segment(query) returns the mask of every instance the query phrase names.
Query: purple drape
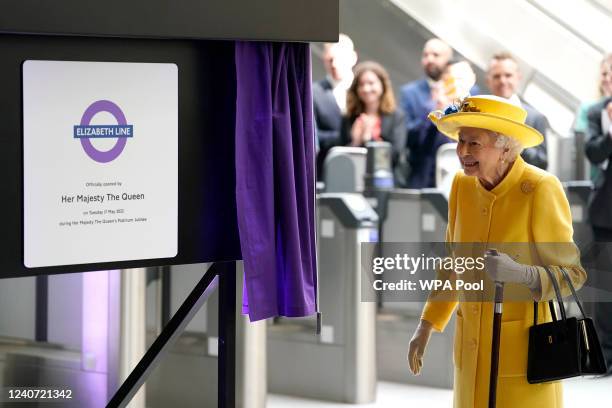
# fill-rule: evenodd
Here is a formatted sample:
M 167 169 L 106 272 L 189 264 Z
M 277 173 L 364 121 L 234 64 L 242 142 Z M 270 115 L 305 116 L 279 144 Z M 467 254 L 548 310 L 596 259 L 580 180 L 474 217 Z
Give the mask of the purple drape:
M 309 45 L 300 43 L 269 43 L 237 42 L 235 47 L 237 88 L 236 103 L 236 193 L 238 222 L 245 275 L 245 302 L 243 312 L 248 313 L 251 321 L 277 316 L 299 317 L 314 314 L 316 309 L 315 185 L 310 56 Z

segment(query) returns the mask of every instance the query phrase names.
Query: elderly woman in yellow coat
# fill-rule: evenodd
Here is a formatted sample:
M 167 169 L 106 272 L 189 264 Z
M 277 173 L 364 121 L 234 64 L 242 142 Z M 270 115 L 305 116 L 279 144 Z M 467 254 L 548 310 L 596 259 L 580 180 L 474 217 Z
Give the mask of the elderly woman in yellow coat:
M 518 256 L 499 251 L 496 256 L 485 255 L 485 267 L 490 287 L 494 281 L 506 282 L 506 289 L 521 284 L 538 305 L 539 321 L 551 319 L 546 301 L 554 298 L 554 288 L 543 266 L 547 266 L 556 278 L 564 295 L 569 293 L 569 287 L 563 280 L 560 266 L 567 270 L 574 285 L 579 288 L 586 279 L 586 273 L 580 265 L 578 252 L 573 244 L 573 232 L 570 208 L 561 184 L 555 176 L 524 162 L 520 155 L 521 149 L 542 143 L 543 137 L 537 131 L 525 125 L 526 111 L 505 99 L 492 96 L 469 97 L 453 108 L 432 113 L 430 117 L 440 131 L 458 142 L 457 153 L 463 168 L 455 177 L 449 199 L 447 242 L 490 243 L 535 243 L 537 251 L 524 251 Z M 455 310 L 457 319 L 454 342 L 454 408 L 479 408 L 488 406 L 493 316 L 493 302 L 468 302 L 453 300 L 436 300 L 435 294 L 431 294 L 421 315 L 421 320 L 410 342 L 408 356 L 411 371 L 416 375 L 420 371 L 426 346 L 432 331 L 443 331 Z M 529 301 L 506 301 L 503 309 L 497 391 L 497 408 L 539 407 L 562 408 L 562 387 L 560 382 L 529 384 L 526 378 L 529 328 L 533 323 L 533 303 Z M 559 250 L 552 245 L 537 245 L 537 243 L 564 243 L 574 250 Z

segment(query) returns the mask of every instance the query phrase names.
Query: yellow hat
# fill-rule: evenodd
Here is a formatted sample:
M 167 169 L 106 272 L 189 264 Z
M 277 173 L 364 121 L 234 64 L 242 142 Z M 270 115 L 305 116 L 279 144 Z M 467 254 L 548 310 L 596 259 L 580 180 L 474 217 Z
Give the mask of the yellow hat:
M 507 99 L 491 95 L 479 95 L 477 96 L 467 97 L 459 104 L 450 106 L 444 111 L 433 111 L 428 116 L 436 126 L 439 131 L 454 140 L 458 140 L 459 130 L 464 127 L 480 128 L 489 130 L 517 139 L 524 148 L 536 146 L 543 142 L 544 138 L 537 130 L 524 124 L 528 113 L 521 107 L 516 105 Z

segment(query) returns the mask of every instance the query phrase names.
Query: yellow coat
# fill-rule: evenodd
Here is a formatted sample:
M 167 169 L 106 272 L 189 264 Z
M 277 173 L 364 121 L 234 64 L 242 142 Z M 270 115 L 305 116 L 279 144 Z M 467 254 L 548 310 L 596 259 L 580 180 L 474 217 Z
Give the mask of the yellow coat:
M 506 176 L 493 190 L 487 191 L 476 178 L 459 173 L 455 176 L 449 200 L 448 242 L 516 243 L 572 242 L 573 230 L 569 205 L 559 180 L 554 176 L 524 162 L 519 156 Z M 493 312 L 493 302 L 434 301 L 431 296 L 423 309 L 422 318 L 432 323 L 437 331 L 443 330 L 457 306 L 454 345 L 454 408 L 487 408 L 489 383 Z M 561 382 L 530 384 L 526 381 L 528 338 L 528 328 L 533 325 L 533 302 L 504 302 L 500 346 L 499 378 L 497 388 L 497 408 L 539 407 L 559 408 L 563 406 Z M 570 291 L 563 281 L 558 266 L 566 266 L 575 287 L 580 287 L 586 279 L 586 273 L 580 265 L 577 249 L 571 253 L 560 253 L 549 246 L 541 248 L 538 253 L 528 252 L 520 255 L 519 263 L 550 266 L 565 295 Z M 543 268 L 538 268 L 542 285 L 542 294 L 538 312 L 547 322 L 551 317 L 545 301 L 554 298 L 554 290 Z

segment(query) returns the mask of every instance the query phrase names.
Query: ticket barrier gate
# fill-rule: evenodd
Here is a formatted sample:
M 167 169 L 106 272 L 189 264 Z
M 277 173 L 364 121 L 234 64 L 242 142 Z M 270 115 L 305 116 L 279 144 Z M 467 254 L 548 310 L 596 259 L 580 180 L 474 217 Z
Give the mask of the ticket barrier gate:
M 323 172 L 325 192 L 332 193 L 347 193 L 362 192 L 364 189 L 364 177 L 366 170 L 366 159 L 367 149 L 360 147 L 336 146 L 331 149 L 325 159 Z
M 444 242 L 447 222 L 448 203 L 442 192 L 433 188 L 416 190 L 410 189 L 394 189 L 389 196 L 387 211 L 387 217 L 383 225 L 384 235 L 382 239 L 387 242 Z
M 380 309 L 377 316 L 377 353 L 378 375 L 379 380 L 448 388 L 452 387 L 453 379 L 452 357 L 454 330 L 454 320 L 451 321 L 443 333 L 435 333 L 431 338 L 427 352 L 427 362 L 419 376 L 413 376 L 409 371 L 406 355 L 411 337 L 419 321 L 424 302 L 398 302 L 391 299 L 391 295 L 383 292 Z M 413 190 L 409 189 L 396 189 L 389 193 L 386 218 L 382 226 L 382 242 L 425 242 L 444 242 L 447 223 L 447 201 L 442 192 L 436 189 Z
M 592 228 L 588 220 L 588 205 L 593 186 L 591 180 L 577 180 L 573 181 L 567 181 L 562 183 L 570 205 L 574 232 L 574 241 L 580 249 L 583 256 L 584 257 L 590 249 L 594 241 Z M 587 274 L 587 281 L 584 286 L 597 287 L 595 276 L 593 273 L 595 269 L 591 269 L 592 265 L 584 265 L 590 273 Z M 593 302 L 583 302 L 583 306 L 588 315 L 593 316 L 595 307 Z M 566 307 L 571 314 L 578 314 L 578 309 L 575 303 L 569 303 Z
M 593 240 L 591 225 L 588 222 L 588 203 L 593 187 L 592 182 L 587 180 L 580 180 L 576 181 L 571 181 L 563 182 L 563 186 L 565 190 L 570 206 L 572 217 L 574 232 L 574 240 L 579 247 L 589 245 Z
M 177 406 L 178 400 L 180 407 L 207 407 L 217 406 L 218 323 L 219 292 L 215 290 L 170 351 L 164 357 L 147 382 L 147 407 L 154 408 Z M 237 268 L 236 291 L 237 314 L 236 323 L 236 407 L 249 408 L 264 408 L 266 395 L 266 329 L 264 321 L 250 323 L 248 317 L 241 314 L 243 278 L 242 261 L 236 263 Z M 206 269 L 202 264 L 171 266 L 170 284 L 171 288 L 170 303 L 180 304 L 188 291 L 199 278 Z M 193 381 L 187 379 L 197 379 L 195 387 Z M 150 333 L 150 338 L 155 337 Z
M 390 192 L 387 204 L 386 215 L 380 237 L 382 242 L 411 243 L 444 242 L 446 233 L 448 204 L 442 192 L 436 189 L 423 189 L 419 190 L 407 189 L 395 189 Z M 394 302 L 387 301 L 383 292 L 382 306 L 383 310 L 404 312 L 405 311 L 420 312 L 422 304 Z
M 375 401 L 376 389 L 375 327 L 376 306 L 375 302 L 361 302 L 361 284 L 360 243 L 376 238 L 378 216 L 360 194 L 337 194 L 325 193 L 318 197 L 318 221 L 319 303 L 322 316 L 321 336 L 315 336 L 315 319 L 278 319 L 268 327 L 268 383 L 270 392 L 324 400 L 352 403 L 367 403 Z

